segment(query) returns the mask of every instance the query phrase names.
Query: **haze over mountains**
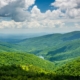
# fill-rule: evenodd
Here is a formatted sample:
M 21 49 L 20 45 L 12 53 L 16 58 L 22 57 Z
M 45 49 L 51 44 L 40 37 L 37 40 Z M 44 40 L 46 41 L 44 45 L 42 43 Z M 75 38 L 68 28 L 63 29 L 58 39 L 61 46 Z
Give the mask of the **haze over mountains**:
M 43 72 L 45 72 L 45 70 L 54 72 L 55 73 L 63 75 L 63 74 L 68 75 L 76 76 L 80 76 L 80 71 L 79 73 L 78 71 L 80 70 L 79 65 L 80 67 L 80 31 L 73 31 L 75 32 L 71 32 L 63 34 L 58 33 L 45 35 L 42 36 L 40 35 L 32 37 L 33 36 L 27 37 L 24 35 L 24 37 L 21 37 L 22 35 L 20 37 L 18 36 L 14 37 L 12 36 L 8 36 L 8 37 L 6 36 L 4 40 L 3 37 L 0 37 L 0 65 L 14 65 L 12 64 L 18 65 L 22 65 L 22 66 L 27 64 L 29 65 L 33 65 L 34 67 L 38 67 L 44 69 Z M 73 71 L 74 69 L 74 73 L 72 73 Z M 64 80 L 64 79 L 65 78 L 61 79 Z M 65 80 L 70 80 L 68 79 L 67 79 Z M 70 69 L 69 71 L 67 70 Z M 78 80 L 80 79 L 80 77 L 79 78 Z M 15 41 L 14 40 L 15 37 Z M 76 80 L 75 78 L 74 80 Z
M 29 38 L 38 37 L 43 35 L 47 35 L 49 33 L 6 33 L 8 34 L 4 33 L 0 33 L 0 41 L 2 41 L 12 43 L 18 42 L 23 39 Z
M 63 34 L 58 34 L 60 33 L 46 35 L 38 37 L 30 38 L 27 37 L 28 38 L 25 38 L 26 36 L 25 35 L 23 36 L 25 39 L 24 39 L 21 37 L 22 35 L 20 37 L 16 35 L 15 40 L 14 38 L 13 40 L 14 36 L 11 36 L 7 37 L 6 35 L 7 39 L 7 40 L 5 39 L 3 40 L 2 38 L 0 39 L 1 43 L 0 42 L 1 46 L 2 46 L 10 50 L 10 51 L 14 51 L 27 52 L 33 53 L 39 56 L 45 56 L 43 57 L 48 58 L 49 56 L 53 57 L 54 56 L 58 57 L 59 54 L 59 56 L 63 55 L 66 55 L 66 57 L 69 53 L 71 55 L 72 53 L 78 50 L 79 50 L 80 46 L 79 47 L 80 41 L 80 31 L 74 31 L 76 32 L 72 32 Z M 4 41 L 4 40 L 5 40 L 5 44 Z M 6 49 L 5 51 L 7 51 Z M 50 59 L 52 59 L 51 57 Z M 16 41 L 13 41 L 14 40 Z M 68 51 L 68 54 L 67 53 Z
M 80 80 L 80 0 L 0 0 L 0 80 Z

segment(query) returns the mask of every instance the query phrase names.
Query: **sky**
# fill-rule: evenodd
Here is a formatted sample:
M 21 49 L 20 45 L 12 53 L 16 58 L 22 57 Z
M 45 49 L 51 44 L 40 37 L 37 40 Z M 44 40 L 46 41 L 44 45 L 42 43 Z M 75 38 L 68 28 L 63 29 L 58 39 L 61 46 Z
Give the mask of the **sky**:
M 62 33 L 74 31 L 80 31 L 80 0 L 0 0 L 0 33 L 7 33 L 5 34 L 10 33 L 43 33 L 41 32 L 48 33 Z

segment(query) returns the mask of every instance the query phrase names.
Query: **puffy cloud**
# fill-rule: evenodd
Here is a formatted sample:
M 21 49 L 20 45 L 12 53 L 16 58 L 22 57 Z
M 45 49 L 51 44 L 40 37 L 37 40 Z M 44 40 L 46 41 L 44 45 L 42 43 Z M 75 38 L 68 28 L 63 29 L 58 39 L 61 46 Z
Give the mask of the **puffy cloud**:
M 0 22 L 0 28 L 21 28 L 22 26 L 21 27 L 22 23 L 20 22 L 16 22 L 12 20 L 13 21 L 4 21 Z
M 77 1 L 75 0 L 55 0 L 57 1 L 51 4 L 51 5 L 56 7 L 62 10 L 65 10 L 77 7 Z
M 44 20 L 39 20 L 41 21 L 34 20 L 33 22 L 33 20 L 29 22 L 26 21 L 22 22 L 16 22 L 12 20 L 13 21 L 4 21 L 0 22 L 0 28 L 25 28 L 29 29 L 34 28 L 43 28 L 41 29 L 46 28 L 55 28 L 57 26 L 58 27 L 62 27 L 64 23 L 63 21 L 57 20 L 52 20 L 46 19 Z
M 56 0 L 55 2 L 51 4 L 51 5 L 55 7 L 63 13 L 64 13 L 65 16 L 69 18 L 80 18 L 80 0 Z
M 46 18 L 46 14 L 45 13 L 41 13 L 40 9 L 35 5 L 32 9 L 31 12 L 31 20 L 39 20 L 37 21 L 44 20 Z
M 65 11 L 67 12 L 65 13 L 69 16 L 67 17 L 74 18 L 80 18 L 80 9 L 76 9 L 74 8 L 70 10 Z
M 28 8 L 34 4 L 35 2 L 35 0 L 0 0 L 0 5 L 1 3 L 0 8 L 0 16 L 6 17 L 10 17 L 17 22 L 21 21 L 21 22 L 25 20 L 29 21 L 33 20 L 37 20 L 50 19 L 52 20 L 62 18 L 80 18 L 80 13 L 79 15 L 80 11 L 80 0 L 57 0 L 53 3 L 50 5 L 54 6 L 54 8 L 58 8 L 54 10 L 53 8 L 52 12 L 51 10 L 47 10 L 45 13 L 41 13 L 40 9 L 35 5 L 35 7 L 34 5 L 30 12 L 29 13 Z
M 21 8 L 17 8 L 12 16 L 12 19 L 16 21 L 17 23 L 18 21 L 21 22 L 26 20 L 29 21 L 30 19 L 30 13 L 27 11 L 22 10 Z
M 30 17 L 29 12 L 26 10 L 35 3 L 35 0 L 0 0 L 0 16 L 3 17 L 11 17 L 13 20 L 18 21 L 24 21 L 26 19 L 31 19 L 27 17 Z
M 71 23 L 69 22 L 73 23 L 80 22 L 80 13 L 79 15 L 80 11 L 80 0 L 57 0 L 53 3 L 50 5 L 55 6 L 53 7 L 57 9 L 53 9 L 51 12 L 51 10 L 47 10 L 45 13 L 41 13 L 40 9 L 36 6 L 38 5 L 34 5 L 31 10 L 32 11 L 28 11 L 28 8 L 35 3 L 35 0 L 0 0 L 0 16 L 7 17 L 5 16 L 10 17 L 13 19 L 10 21 L 1 21 L 0 24 L 0 28 L 31 28 L 29 29 L 34 28 L 62 28 L 67 25 L 65 24 L 67 23 Z M 73 20 L 70 18 L 74 18 Z

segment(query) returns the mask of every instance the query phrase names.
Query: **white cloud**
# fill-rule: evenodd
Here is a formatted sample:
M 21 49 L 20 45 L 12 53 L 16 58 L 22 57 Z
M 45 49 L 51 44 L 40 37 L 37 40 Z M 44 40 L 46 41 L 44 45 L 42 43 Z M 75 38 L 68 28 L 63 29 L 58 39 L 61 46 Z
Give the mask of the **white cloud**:
M 30 13 L 27 11 L 22 10 L 21 8 L 17 8 L 12 16 L 12 19 L 16 21 L 17 22 L 21 22 L 26 20 L 29 21 L 31 17 L 30 18 Z
M 61 26 L 60 27 L 65 23 L 63 21 L 57 20 L 52 20 L 47 19 L 43 20 L 39 20 L 41 21 L 34 20 L 33 22 L 33 20 L 29 22 L 26 21 L 22 22 L 16 22 L 12 20 L 13 21 L 4 21 L 0 22 L 0 28 L 29 28 L 27 29 L 34 28 L 39 28 L 37 29 L 42 28 L 53 28 L 57 26 L 57 27 Z
M 2 8 L 8 6 L 12 8 L 13 6 L 13 8 L 16 7 L 21 7 L 22 9 L 22 7 L 26 9 L 27 9 L 35 3 L 35 0 L 0 0 L 0 8 Z
M 4 21 L 0 22 L 0 28 L 22 28 L 22 23 L 20 22 L 16 22 L 12 20 L 13 21 Z
M 62 10 L 65 10 L 77 7 L 77 3 L 75 1 L 77 0 L 55 0 L 57 1 L 51 4 L 51 5 L 56 7 Z
M 53 6 L 57 8 L 57 10 L 59 10 L 63 13 L 65 13 L 63 14 L 67 17 L 65 18 L 80 18 L 80 0 L 56 0 L 55 2 L 51 4 Z
M 75 24 L 77 22 L 80 22 L 80 0 L 57 0 L 53 3 L 51 5 L 57 8 L 57 9 L 50 11 L 52 10 L 48 10 L 44 13 L 41 13 L 40 9 L 36 6 L 38 5 L 34 5 L 31 10 L 30 13 L 27 9 L 36 2 L 34 1 L 36 0 L 0 0 L 1 4 L 0 9 L 0 16 L 5 17 L 5 16 L 10 17 L 13 19 L 10 21 L 1 21 L 0 24 L 0 28 L 26 28 L 30 29 L 33 28 L 31 29 L 36 28 L 52 28 L 50 29 L 55 28 L 62 28 L 67 25 L 64 23 L 70 23 L 70 22 Z M 76 27 L 76 24 L 75 27 L 77 28 L 79 27 Z
M 75 23 L 76 28 L 80 28 L 80 25 L 77 23 Z
M 29 12 L 26 10 L 35 3 L 35 0 L 0 0 L 0 16 L 3 17 L 11 17 L 13 20 L 18 21 L 23 21 L 27 19 L 28 19 L 29 15 Z

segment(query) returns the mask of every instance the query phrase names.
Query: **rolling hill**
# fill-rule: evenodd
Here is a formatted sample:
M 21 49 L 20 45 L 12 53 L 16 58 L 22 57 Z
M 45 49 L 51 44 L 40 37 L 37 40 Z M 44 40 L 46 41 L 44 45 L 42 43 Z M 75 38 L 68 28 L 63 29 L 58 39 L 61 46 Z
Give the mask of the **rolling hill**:
M 11 65 L 15 64 L 16 65 L 32 65 L 42 68 L 46 70 L 53 70 L 54 68 L 54 63 L 51 62 L 40 58 L 41 57 L 36 56 L 32 54 L 27 53 L 23 53 L 9 52 L 0 52 L 0 65 Z
M 9 43 L 1 41 L 0 42 L 0 51 L 3 52 L 23 52 L 21 53 L 27 52 L 32 53 L 38 56 L 42 56 L 43 58 L 53 62 L 53 61 L 56 62 L 61 62 L 59 61 L 64 62 L 69 60 L 73 60 L 72 59 L 77 57 L 80 56 L 80 31 L 76 31 L 72 32 L 63 34 L 55 33 L 57 34 L 51 34 L 39 37 L 30 38 L 26 39 L 23 39 L 16 43 Z
M 77 58 L 69 62 L 61 67 L 58 67 L 58 69 L 56 71 L 57 74 L 62 75 L 62 74 L 67 75 L 79 76 L 80 78 L 80 57 Z
M 11 53 L 0 53 L 1 56 L 0 61 L 0 79 L 3 80 L 24 80 L 22 79 L 27 80 L 72 80 L 70 79 L 75 80 L 80 80 L 80 57 L 79 57 L 76 59 L 75 59 L 60 67 L 59 65 L 58 68 L 55 68 L 54 64 L 48 61 L 44 60 L 41 59 L 31 54 L 25 53 L 13 53 L 9 52 Z
M 15 45 L 18 45 L 14 47 L 17 47 L 15 48 L 22 52 L 26 52 L 26 51 L 34 54 L 40 56 L 42 56 L 46 59 L 52 61 L 62 61 L 69 60 L 73 58 L 75 58 L 79 56 L 80 56 L 80 31 L 76 31 L 72 32 L 63 34 L 51 34 L 44 36 L 34 38 L 26 39 L 25 39 Z
M 80 47 L 80 31 L 74 31 L 76 32 L 72 32 L 63 34 L 51 34 L 39 37 L 30 38 L 26 39 L 19 40 L 18 42 L 13 41 L 7 42 L 3 40 L 0 39 L 0 75 L 1 75 L 0 79 L 3 80 L 23 80 L 24 77 L 24 80 L 80 80 Z M 16 79 L 15 77 L 16 75 Z M 10 74 L 7 74 L 8 73 Z

